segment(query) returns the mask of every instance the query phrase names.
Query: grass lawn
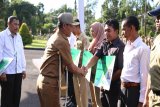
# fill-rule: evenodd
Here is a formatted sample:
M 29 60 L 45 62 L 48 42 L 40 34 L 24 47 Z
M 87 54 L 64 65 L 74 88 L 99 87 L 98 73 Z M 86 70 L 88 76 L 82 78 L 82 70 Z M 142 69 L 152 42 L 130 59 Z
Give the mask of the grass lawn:
M 26 45 L 25 48 L 45 48 L 46 46 L 46 44 L 47 40 L 32 40 L 32 44 Z

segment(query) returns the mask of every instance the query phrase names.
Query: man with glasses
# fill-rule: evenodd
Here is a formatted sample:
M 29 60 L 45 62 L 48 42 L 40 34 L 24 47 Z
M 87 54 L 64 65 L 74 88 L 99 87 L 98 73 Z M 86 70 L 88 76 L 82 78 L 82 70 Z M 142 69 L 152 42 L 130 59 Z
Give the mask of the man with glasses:
M 151 46 L 150 62 L 150 67 L 148 79 L 146 94 L 145 99 L 144 107 L 159 107 L 160 105 L 160 6 L 155 9 L 149 12 L 148 13 L 149 16 L 153 16 L 156 17 L 155 23 L 156 25 L 156 34 L 157 36 L 156 35 L 152 48 Z

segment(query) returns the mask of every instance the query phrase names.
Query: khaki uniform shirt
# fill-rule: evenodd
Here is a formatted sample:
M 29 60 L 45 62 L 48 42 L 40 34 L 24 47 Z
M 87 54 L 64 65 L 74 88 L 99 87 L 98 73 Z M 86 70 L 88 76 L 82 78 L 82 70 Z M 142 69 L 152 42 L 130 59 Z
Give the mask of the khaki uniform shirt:
M 81 50 L 80 60 L 79 61 L 79 65 L 77 66 L 81 67 L 82 63 L 82 59 L 83 51 L 88 49 L 89 43 L 89 42 L 86 35 L 83 33 L 82 33 L 78 36 L 76 36 L 76 40 L 75 47 L 76 48 L 80 50 Z
M 42 66 L 40 68 L 40 72 L 44 77 L 57 78 L 58 80 L 59 74 L 59 54 L 60 54 L 62 62 L 62 70 L 64 70 L 64 66 L 73 63 L 72 60 L 71 54 L 70 51 L 70 46 L 67 38 L 59 29 L 56 33 L 51 36 L 47 43 L 47 46 L 44 53 Z
M 75 46 L 77 49 L 84 50 L 86 49 L 87 51 L 89 44 L 89 42 L 86 35 L 83 33 L 82 33 L 77 37 L 76 38 L 76 42 Z
M 160 34 L 155 38 L 154 43 L 151 49 L 150 60 L 150 73 L 149 71 L 151 78 L 151 89 L 154 91 L 160 91 Z

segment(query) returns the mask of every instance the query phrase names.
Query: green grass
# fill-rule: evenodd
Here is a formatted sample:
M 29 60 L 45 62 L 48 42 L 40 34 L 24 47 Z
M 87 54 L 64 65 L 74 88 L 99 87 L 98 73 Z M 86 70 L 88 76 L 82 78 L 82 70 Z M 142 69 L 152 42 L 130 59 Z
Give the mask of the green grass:
M 47 40 L 32 40 L 32 44 L 26 45 L 25 48 L 45 48 L 46 46 L 46 44 Z

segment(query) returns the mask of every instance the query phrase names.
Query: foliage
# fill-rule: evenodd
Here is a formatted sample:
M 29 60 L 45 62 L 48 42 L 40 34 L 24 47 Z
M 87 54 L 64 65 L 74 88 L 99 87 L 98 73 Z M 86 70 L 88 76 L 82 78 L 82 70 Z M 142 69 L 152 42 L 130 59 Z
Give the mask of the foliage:
M 31 3 L 20 0 L 19 1 L 15 0 L 12 0 L 16 2 L 12 2 L 8 8 L 7 14 L 7 18 L 13 14 L 13 11 L 16 11 L 17 16 L 20 22 L 20 26 L 23 22 L 27 23 L 27 24 L 32 31 L 32 33 L 34 33 L 37 31 L 34 31 L 34 28 L 36 28 L 35 21 L 35 17 L 37 12 L 37 7 L 36 7 L 32 4 Z M 31 23 L 34 21 L 35 23 Z
M 21 28 L 20 26 L 19 32 L 22 37 L 23 42 L 24 46 L 28 44 L 31 44 L 32 42 L 32 37 L 29 31 L 28 27 L 26 23 L 22 23 Z
M 32 43 L 25 46 L 25 48 L 45 48 L 46 46 L 47 40 L 39 39 L 34 39 Z
M 51 23 L 48 23 L 44 24 L 44 25 L 42 29 L 42 34 L 44 34 L 51 33 L 51 32 L 53 29 L 53 24 Z
M 6 14 L 7 11 L 9 6 L 9 1 L 7 0 L 0 0 L 0 31 L 4 30 L 6 25 L 8 24 L 5 22 L 6 16 L 5 18 Z
M 12 16 L 16 16 L 17 17 L 16 9 L 15 11 L 14 9 Z
M 92 2 L 88 2 L 85 8 L 85 16 L 86 28 L 86 32 L 85 32 L 87 36 L 90 36 L 90 26 L 94 21 L 95 23 L 95 12 L 94 7 L 95 7 L 97 3 L 96 0 L 94 1 L 92 0 Z
M 67 7 L 67 5 L 63 5 L 63 6 L 56 10 L 52 10 L 50 14 L 48 14 L 49 21 L 48 19 L 48 21 L 53 23 L 53 26 L 57 26 L 58 18 L 57 18 L 60 13 L 68 12 L 72 13 L 73 10 Z
M 153 31 L 149 31 L 149 35 L 150 37 L 154 37 L 155 33 Z
M 77 18 L 76 9 L 77 9 L 76 0 L 75 1 L 75 5 L 74 9 L 69 8 L 65 5 L 61 6 L 59 9 L 53 10 L 46 14 L 44 14 L 44 7 L 43 3 L 40 3 L 36 6 L 30 3 L 23 0 L 0 0 L 0 31 L 4 29 L 7 25 L 7 19 L 10 15 L 16 14 L 20 21 L 20 25 L 24 22 L 27 24 L 32 34 L 35 35 L 38 33 L 43 35 L 52 32 L 52 31 L 57 25 L 57 21 L 58 21 L 57 17 L 60 13 L 65 12 L 71 12 L 75 18 L 76 16 Z M 103 23 L 104 22 L 108 19 L 112 18 L 116 19 L 120 22 L 125 18 L 128 16 L 133 15 L 138 17 L 140 22 L 141 27 L 140 31 L 140 35 L 146 35 L 144 36 L 152 35 L 151 30 L 154 34 L 155 30 L 155 27 L 153 18 L 148 16 L 146 13 L 153 8 L 154 8 L 159 4 L 155 5 L 151 5 L 154 0 L 104 0 L 104 2 L 102 6 L 102 12 L 101 10 L 102 17 L 97 20 L 95 20 L 95 15 L 97 2 L 100 2 L 96 0 L 87 0 L 87 4 L 85 7 L 85 22 L 86 34 L 90 36 L 90 26 L 93 22 L 98 21 Z
M 43 12 L 44 12 L 44 7 L 43 3 L 39 3 L 37 6 L 37 10 L 35 18 L 35 23 L 34 23 L 36 27 L 38 32 L 41 32 L 41 30 L 45 22 L 44 18 L 45 20 L 45 16 Z M 36 34 L 34 32 L 37 32 L 35 31 L 34 31 L 33 30 L 33 34 Z
M 140 32 L 139 30 L 140 35 L 144 35 L 147 36 L 147 35 L 152 28 L 153 31 L 154 23 L 153 18 L 150 18 L 146 13 L 147 11 L 152 9 L 151 7 L 151 3 L 149 3 L 153 1 L 139 0 L 105 0 L 104 4 L 102 6 L 102 16 L 101 20 L 105 21 L 105 20 L 109 19 L 113 19 L 113 18 L 118 20 L 120 22 L 125 18 L 128 16 L 129 16 L 133 15 L 138 17 L 140 22 L 141 27 Z

